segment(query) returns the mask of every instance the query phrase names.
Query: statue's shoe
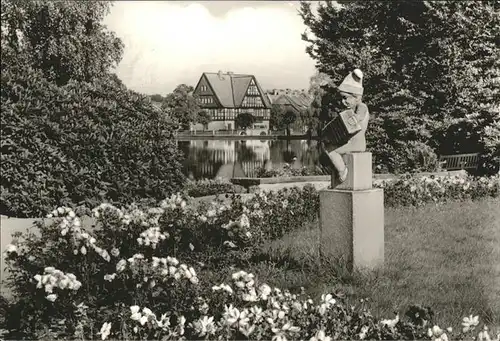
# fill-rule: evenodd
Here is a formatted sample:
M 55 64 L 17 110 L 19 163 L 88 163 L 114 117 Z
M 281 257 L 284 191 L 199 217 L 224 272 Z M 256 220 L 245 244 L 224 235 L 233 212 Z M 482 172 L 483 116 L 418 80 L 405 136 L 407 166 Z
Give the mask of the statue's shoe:
M 348 169 L 346 166 L 344 170 L 340 175 L 339 173 L 339 179 L 342 184 L 347 178 L 348 173 Z

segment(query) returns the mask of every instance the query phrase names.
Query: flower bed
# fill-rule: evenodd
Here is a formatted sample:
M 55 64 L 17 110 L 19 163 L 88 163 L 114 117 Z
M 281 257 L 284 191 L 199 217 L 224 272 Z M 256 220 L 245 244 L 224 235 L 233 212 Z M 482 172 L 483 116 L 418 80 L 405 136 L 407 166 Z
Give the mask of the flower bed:
M 439 177 L 427 176 L 415 177 L 410 175 L 406 175 L 399 179 L 395 180 L 375 180 L 373 184 L 376 188 L 384 188 L 384 204 L 389 207 L 400 206 L 420 206 L 429 202 L 441 203 L 453 200 L 473 200 L 485 197 L 498 197 L 500 194 L 500 175 L 498 174 L 490 177 L 475 177 L 471 176 L 461 177 Z
M 15 295 L 14 302 L 6 309 L 8 338 L 86 339 L 105 338 L 126 339 L 310 339 L 314 340 L 343 339 L 471 339 L 472 333 L 480 332 L 484 340 L 487 331 L 479 326 L 478 319 L 472 316 L 463 320 L 464 330 L 456 333 L 433 326 L 432 313 L 427 308 L 412 306 L 405 315 L 386 320 L 374 318 L 363 305 L 352 307 L 333 293 L 325 293 L 319 302 L 315 302 L 303 292 L 290 292 L 271 287 L 243 270 L 253 261 L 263 243 L 303 227 L 304 222 L 315 220 L 318 212 L 318 193 L 310 185 L 302 189 L 295 188 L 266 193 L 260 192 L 244 202 L 239 195 L 233 195 L 230 204 L 219 201 L 198 204 L 195 210 L 189 200 L 177 195 L 161 202 L 158 207 L 143 210 L 133 206 L 120 209 L 105 203 L 93 210 L 95 226 L 83 226 L 82 221 L 71 208 L 60 208 L 48 215 L 55 221 L 49 224 L 37 223 L 40 234 L 17 234 L 15 242 L 7 247 L 7 260 L 10 273 L 9 284 Z M 498 177 L 460 180 L 449 179 L 437 180 L 441 185 L 446 184 L 452 198 L 475 198 L 481 195 L 498 195 Z M 413 191 L 400 189 L 397 193 L 419 193 L 438 186 L 428 180 L 409 179 L 399 185 L 383 184 L 395 190 L 413 184 L 422 188 Z M 470 187 L 477 193 L 466 197 Z
M 123 210 L 104 204 L 92 211 L 97 222 L 93 230 L 82 227 L 81 219 L 70 208 L 60 208 L 51 214 L 57 221 L 46 226 L 39 224 L 41 236 L 26 235 L 7 248 L 7 257 L 12 275 L 10 282 L 17 295 L 16 302 L 6 311 L 9 338 L 80 339 L 217 339 L 266 339 L 277 340 L 298 339 L 319 340 L 342 339 L 468 339 L 479 330 L 484 340 L 488 331 L 480 327 L 478 317 L 464 317 L 462 332 L 453 333 L 432 325 L 432 313 L 425 307 L 412 306 L 404 316 L 383 320 L 373 317 L 363 305 L 351 307 L 333 293 L 325 293 L 317 303 L 303 292 L 294 293 L 270 287 L 251 274 L 242 271 L 230 249 L 243 250 L 260 239 L 271 239 L 281 235 L 282 231 L 267 229 L 262 223 L 292 215 L 297 220 L 311 219 L 317 207 L 306 207 L 314 193 L 310 188 L 270 194 L 261 193 L 244 205 L 235 198 L 234 213 L 214 203 L 197 213 L 191 212 L 189 202 L 178 196 L 163 201 L 159 207 L 144 211 L 131 208 Z M 229 263 L 223 266 L 204 257 L 210 247 L 227 247 Z M 281 229 L 286 230 L 293 221 L 285 221 Z M 291 203 L 301 199 L 301 208 Z M 196 226 L 191 229 L 188 221 Z

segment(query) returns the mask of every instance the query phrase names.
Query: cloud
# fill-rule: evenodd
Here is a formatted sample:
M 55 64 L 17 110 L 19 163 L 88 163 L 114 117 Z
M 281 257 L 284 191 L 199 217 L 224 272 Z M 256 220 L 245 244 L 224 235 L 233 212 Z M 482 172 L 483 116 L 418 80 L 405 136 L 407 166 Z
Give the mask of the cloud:
M 147 93 L 156 93 L 165 94 L 173 90 L 176 85 L 182 83 L 195 84 L 203 71 L 229 70 L 239 73 L 254 73 L 264 87 L 307 88 L 309 78 L 314 72 L 314 63 L 305 52 L 305 43 L 300 39 L 305 28 L 294 7 L 284 2 L 271 6 L 243 6 L 241 1 L 238 6 L 229 8 L 225 13 L 214 16 L 204 3 L 152 2 L 124 2 L 116 2 L 105 22 L 111 30 L 115 31 L 125 44 L 124 56 L 116 71 L 125 84 L 135 90 Z

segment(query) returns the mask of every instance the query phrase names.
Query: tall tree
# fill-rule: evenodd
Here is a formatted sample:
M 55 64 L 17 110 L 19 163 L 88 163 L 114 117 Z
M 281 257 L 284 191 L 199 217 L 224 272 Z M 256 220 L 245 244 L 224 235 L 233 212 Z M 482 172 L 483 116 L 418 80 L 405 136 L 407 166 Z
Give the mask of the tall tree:
M 308 125 L 312 134 L 315 130 L 318 135 L 321 128 L 321 123 L 329 119 L 329 111 L 327 106 L 323 105 L 324 99 L 323 99 L 326 94 L 325 88 L 331 84 L 331 79 L 326 73 L 316 72 L 316 74 L 310 77 L 310 80 L 308 93 L 311 98 L 311 101 L 308 109 L 307 110 L 307 116 L 309 120 Z
M 241 129 L 245 130 L 252 127 L 255 121 L 255 117 L 252 114 L 244 112 L 236 116 L 235 121 L 236 126 L 240 128 Z
M 2 0 L 1 28 L 2 32 L 2 47 L 9 47 L 2 54 L 2 70 L 9 65 L 20 64 L 42 70 L 45 77 L 59 85 L 67 84 L 70 79 L 90 82 L 97 78 L 106 77 L 109 73 L 121 60 L 124 46 L 121 40 L 102 23 L 102 19 L 109 13 L 111 2 L 107 1 L 62 1 L 40 0 L 33 1 L 21 0 Z
M 280 130 L 285 128 L 287 131 L 287 135 L 290 135 L 290 126 L 296 121 L 299 116 L 296 111 L 283 105 L 277 104 L 273 104 L 271 108 L 271 112 L 270 123 L 273 127 Z
M 202 125 L 203 127 L 207 126 L 212 120 L 212 118 L 209 112 L 205 110 L 200 110 L 196 118 L 196 122 L 194 123 L 198 123 Z M 202 128 L 204 129 L 206 128 Z
M 317 61 L 318 70 L 330 76 L 337 85 L 347 73 L 358 66 L 365 74 L 366 101 L 375 117 L 368 132 L 368 140 L 373 152 L 380 157 L 384 148 L 396 141 L 413 141 L 428 144 L 441 153 L 477 151 L 489 156 L 489 163 L 484 165 L 484 169 L 494 167 L 498 146 L 492 148 L 484 142 L 485 130 L 498 120 L 500 114 L 495 104 L 500 102 L 498 80 L 500 76 L 500 20 L 499 3 L 495 1 L 476 1 L 444 2 L 418 0 L 393 2 L 339 1 L 340 7 L 330 0 L 321 4 L 314 14 L 309 3 L 301 2 L 301 15 L 306 25 L 314 37 L 304 34 L 303 39 L 310 43 L 306 52 Z M 329 102 L 333 109 L 337 107 L 337 98 L 333 89 L 326 89 L 332 94 Z
M 285 109 L 284 109 L 283 105 L 276 104 L 272 104 L 272 106 L 270 112 L 270 126 L 274 129 L 279 129 L 277 130 L 283 129 L 282 121 L 285 113 Z
M 179 84 L 174 90 L 174 91 L 166 96 L 163 102 L 162 107 L 170 116 L 173 119 L 177 122 L 182 129 L 189 129 L 190 124 L 197 122 L 201 109 L 198 100 L 194 94 L 194 88 L 185 84 Z
M 151 100 L 155 102 L 162 103 L 165 99 L 162 95 L 158 94 L 155 94 L 150 96 Z
M 123 43 L 101 24 L 101 20 L 109 9 L 110 3 L 98 2 L 2 0 L 1 121 L 2 145 L 0 213 L 15 216 L 38 216 L 58 206 L 83 204 L 90 208 L 103 201 L 125 203 L 149 198 L 161 199 L 179 190 L 184 179 L 179 161 L 182 157 L 172 136 L 172 124 L 169 117 L 165 116 L 144 96 L 128 89 L 111 70 L 121 58 Z
M 282 120 L 282 124 L 286 129 L 288 137 L 289 136 L 291 135 L 290 128 L 291 125 L 296 121 L 298 116 L 296 111 L 290 108 L 289 108 L 285 110 Z

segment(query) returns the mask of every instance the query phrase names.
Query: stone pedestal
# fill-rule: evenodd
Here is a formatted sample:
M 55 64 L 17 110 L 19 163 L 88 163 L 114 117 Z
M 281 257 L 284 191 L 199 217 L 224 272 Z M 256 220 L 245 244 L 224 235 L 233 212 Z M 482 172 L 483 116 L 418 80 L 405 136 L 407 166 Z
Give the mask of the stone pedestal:
M 383 189 L 372 189 L 372 182 L 371 153 L 352 153 L 344 155 L 344 160 L 349 170 L 348 177 L 346 181 L 334 189 L 327 189 L 320 192 L 320 227 L 321 231 L 320 244 L 320 257 L 333 261 L 341 260 L 346 263 L 349 269 L 358 268 L 373 269 L 384 264 L 384 212 Z
M 332 189 L 357 190 L 372 189 L 372 154 L 367 152 L 356 152 L 342 155 L 342 157 L 348 169 L 347 180 L 340 184 L 336 173 L 332 174 L 331 185 Z

